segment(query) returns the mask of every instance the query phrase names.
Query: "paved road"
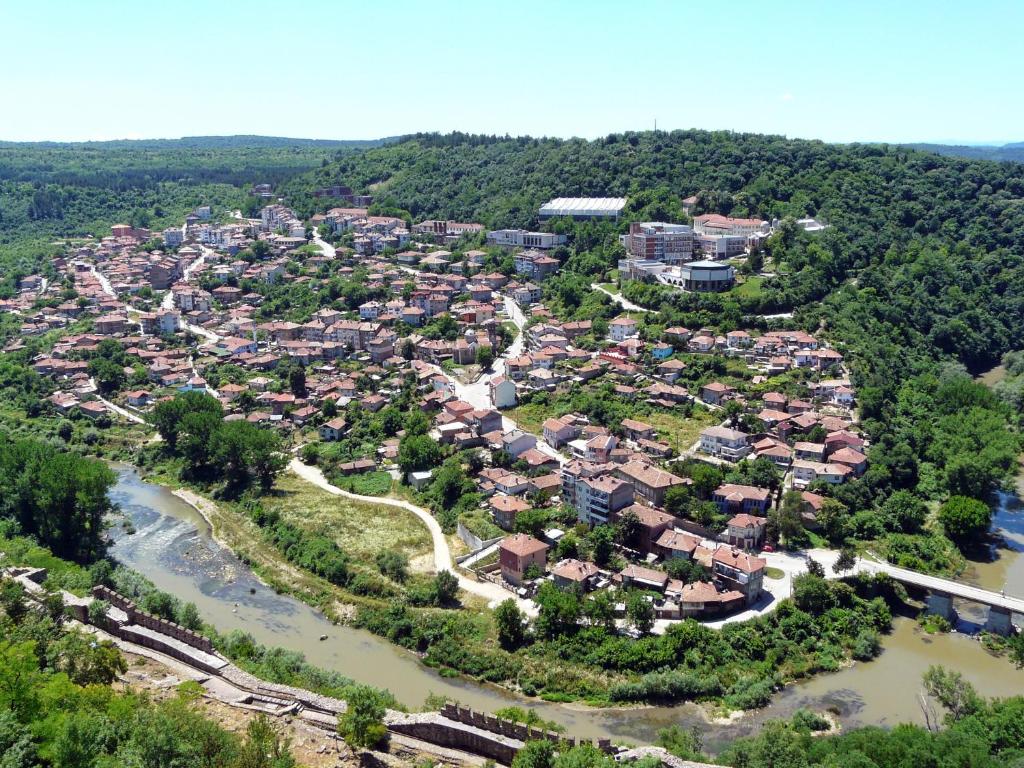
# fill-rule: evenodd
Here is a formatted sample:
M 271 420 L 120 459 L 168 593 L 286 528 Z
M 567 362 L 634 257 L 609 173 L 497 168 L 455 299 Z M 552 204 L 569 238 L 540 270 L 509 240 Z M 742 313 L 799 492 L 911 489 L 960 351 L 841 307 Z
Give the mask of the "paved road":
M 636 304 L 628 300 L 620 294 L 611 292 L 600 285 L 596 283 L 592 283 L 590 287 L 594 290 L 598 291 L 610 297 L 614 302 L 619 304 L 625 310 L 630 311 L 650 313 L 655 311 Z
M 112 412 L 132 422 L 140 424 L 148 424 L 143 418 L 113 403 L 99 395 L 95 380 L 94 378 L 90 378 L 89 381 L 94 390 L 94 394 L 100 402 Z
M 503 354 L 493 364 L 490 372 L 482 375 L 471 384 L 465 384 L 450 376 L 437 366 L 432 366 L 436 371 L 446 377 L 454 394 L 460 399 L 482 410 L 494 408 L 490 393 L 489 384 L 492 379 L 505 374 L 507 358 L 520 356 L 524 350 L 524 327 L 526 319 L 518 305 L 508 296 L 504 300 L 507 315 L 519 330 L 516 337 Z M 568 462 L 569 458 L 543 441 L 542 436 L 538 436 L 536 449 L 563 465 Z M 519 429 L 517 422 L 502 413 L 502 425 L 505 432 Z
M 331 245 L 322 239 L 320 235 L 314 230 L 312 241 L 315 244 L 320 248 L 325 257 L 331 259 L 335 258 L 336 253 L 336 249 Z
M 192 275 L 192 273 L 204 263 L 207 256 L 214 252 L 205 246 L 199 246 L 201 250 L 201 255 L 183 270 L 183 276 L 181 282 L 188 282 Z M 169 310 L 173 308 L 173 294 L 169 289 L 165 294 L 161 302 L 161 308 L 165 310 Z
M 435 571 L 448 570 L 457 576 L 461 588 L 465 591 L 487 599 L 492 607 L 509 598 L 514 598 L 522 609 L 530 615 L 536 615 L 536 607 L 531 601 L 521 599 L 496 584 L 489 582 L 478 582 L 462 574 L 455 566 L 447 540 L 437 520 L 429 511 L 404 500 L 355 494 L 344 490 L 328 482 L 320 470 L 293 457 L 288 466 L 290 470 L 301 478 L 332 494 L 371 504 L 390 506 L 406 510 L 417 516 L 426 526 L 432 537 Z
M 116 294 L 112 287 L 112 285 L 108 278 L 101 272 L 97 269 L 95 265 L 90 265 L 90 271 L 100 284 L 104 292 L 108 295 L 114 297 Z
M 952 580 L 924 574 L 895 566 L 888 563 L 859 559 L 856 568 L 856 572 L 885 573 L 899 582 L 933 591 L 940 592 L 983 605 L 1000 608 L 1018 614 L 1024 614 L 1024 599 L 987 590 L 968 584 Z

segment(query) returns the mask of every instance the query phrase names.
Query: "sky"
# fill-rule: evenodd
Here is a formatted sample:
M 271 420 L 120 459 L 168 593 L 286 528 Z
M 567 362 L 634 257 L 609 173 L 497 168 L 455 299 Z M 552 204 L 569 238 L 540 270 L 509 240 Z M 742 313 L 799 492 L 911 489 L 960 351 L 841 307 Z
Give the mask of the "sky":
M 839 142 L 862 141 L 977 143 L 1024 141 L 1024 3 L 1020 1 L 823 0 L 819 2 L 720 0 L 570 0 L 480 2 L 391 0 L 247 0 L 0 0 L 0 140 L 87 140 L 241 134 L 361 140 L 427 130 L 591 138 L 628 130 L 693 128 L 747 131 Z

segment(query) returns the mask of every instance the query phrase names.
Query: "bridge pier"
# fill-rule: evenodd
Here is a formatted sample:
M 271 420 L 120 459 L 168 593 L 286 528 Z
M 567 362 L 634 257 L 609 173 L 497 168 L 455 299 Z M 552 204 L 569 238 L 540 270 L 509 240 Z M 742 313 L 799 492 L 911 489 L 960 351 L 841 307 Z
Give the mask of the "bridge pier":
M 1011 613 L 1008 609 L 992 606 L 989 609 L 988 618 L 985 627 L 986 631 L 1002 635 L 1009 635 L 1012 631 Z
M 930 591 L 926 600 L 926 613 L 941 616 L 952 623 L 956 618 L 956 614 L 953 605 L 952 596 L 947 593 L 934 590 Z

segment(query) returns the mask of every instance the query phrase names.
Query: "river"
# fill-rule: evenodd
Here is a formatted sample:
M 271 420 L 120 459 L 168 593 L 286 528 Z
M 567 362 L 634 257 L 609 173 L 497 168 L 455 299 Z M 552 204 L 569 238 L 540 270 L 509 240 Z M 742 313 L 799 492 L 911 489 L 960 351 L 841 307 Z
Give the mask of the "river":
M 845 726 L 923 721 L 918 698 L 922 673 L 933 663 L 958 668 L 986 696 L 1007 696 L 1024 692 L 1024 672 L 1014 669 L 1007 660 L 992 657 L 975 641 L 962 634 L 927 636 L 910 619 L 897 618 L 879 659 L 786 687 L 769 707 L 726 725 L 709 725 L 697 705 L 598 710 L 523 698 L 495 687 L 440 675 L 409 653 L 365 631 L 331 624 L 323 615 L 294 598 L 278 594 L 260 581 L 242 562 L 212 539 L 210 528 L 199 512 L 162 487 L 144 482 L 132 468 L 121 466 L 111 496 L 136 529 L 130 534 L 115 526 L 113 556 L 146 576 L 161 589 L 196 604 L 204 620 L 224 631 L 240 629 L 250 633 L 261 643 L 303 652 L 310 662 L 368 684 L 388 689 L 410 709 L 420 708 L 430 693 L 441 694 L 485 712 L 512 705 L 536 709 L 541 717 L 562 724 L 573 736 L 642 742 L 654 740 L 658 730 L 672 724 L 702 729 L 708 749 L 756 730 L 767 719 L 789 716 L 798 706 L 834 711 Z M 1005 584 L 1010 593 L 1024 593 L 1024 518 L 1018 496 L 1003 494 L 994 522 L 1005 538 L 993 562 L 974 564 L 968 578 L 991 588 Z M 965 606 L 961 608 L 969 623 L 974 618 Z

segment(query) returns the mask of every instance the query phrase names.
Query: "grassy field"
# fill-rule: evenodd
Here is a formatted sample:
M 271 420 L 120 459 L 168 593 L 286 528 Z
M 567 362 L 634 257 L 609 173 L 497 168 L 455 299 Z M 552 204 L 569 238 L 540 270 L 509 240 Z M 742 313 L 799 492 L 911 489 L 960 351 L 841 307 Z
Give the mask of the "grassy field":
M 678 451 L 687 450 L 698 438 L 701 430 L 720 421 L 714 414 L 702 408 L 695 408 L 692 416 L 688 417 L 674 411 L 662 410 L 652 410 L 649 414 L 638 413 L 635 418 L 650 424 L 656 428 L 659 438 L 673 446 Z M 557 404 L 544 405 L 535 403 L 526 403 L 507 412 L 510 418 L 526 431 L 539 435 L 543 434 L 543 422 L 550 417 L 559 416 L 561 412 Z
M 730 294 L 739 297 L 758 297 L 761 295 L 764 278 L 757 276 L 749 277 L 730 291 Z
M 373 496 L 390 496 L 394 480 L 388 472 L 377 470 L 379 471 L 368 472 L 347 476 L 336 474 L 330 478 L 333 484 L 343 489 L 360 495 Z
M 533 403 L 528 403 L 509 410 L 505 413 L 524 430 L 539 435 L 543 434 L 543 423 L 547 418 L 558 415 L 552 406 Z
M 682 452 L 688 449 L 698 440 L 700 432 L 705 428 L 719 422 L 719 418 L 707 410 L 695 408 L 691 417 L 686 417 L 671 411 L 655 411 L 637 418 L 654 426 L 658 433 L 658 437 L 669 444 L 678 452 Z
M 411 513 L 398 508 L 357 502 L 329 494 L 289 473 L 284 473 L 279 477 L 274 493 L 263 502 L 269 507 L 278 509 L 284 518 L 306 528 L 323 531 L 331 535 L 343 550 L 362 562 L 372 562 L 376 554 L 389 548 L 405 553 L 411 560 L 432 551 L 430 535 L 425 526 Z

